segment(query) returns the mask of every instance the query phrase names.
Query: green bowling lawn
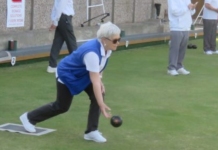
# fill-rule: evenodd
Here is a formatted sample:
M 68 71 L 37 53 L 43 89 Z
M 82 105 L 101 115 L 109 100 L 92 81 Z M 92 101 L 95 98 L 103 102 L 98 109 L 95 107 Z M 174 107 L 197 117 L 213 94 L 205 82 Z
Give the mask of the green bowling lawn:
M 218 55 L 207 56 L 203 54 L 202 45 L 202 39 L 190 40 L 190 43 L 198 45 L 198 49 L 194 50 L 187 50 L 186 58 L 184 64 L 186 69 L 192 72 L 187 76 L 182 75 L 174 77 L 166 74 L 168 59 L 168 44 L 164 44 L 119 51 L 113 53 L 108 65 L 104 73 L 103 79 L 106 87 L 106 103 L 111 107 L 113 115 L 120 115 L 123 119 L 123 124 L 120 128 L 115 128 L 111 126 L 108 119 L 101 117 L 99 129 L 107 139 L 108 143 L 100 144 L 83 140 L 83 133 L 86 126 L 87 113 L 89 102 L 87 96 L 83 93 L 75 97 L 69 112 L 38 124 L 39 127 L 57 129 L 57 131 L 40 137 L 0 131 L 0 150 L 217 150 L 218 142 Z M 39 62 L 20 64 L 13 67 L 0 67 L 0 124 L 11 123 L 20 123 L 18 118 L 23 112 L 28 111 L 54 100 L 56 95 L 55 82 L 54 74 L 50 74 L 46 73 L 47 61 L 37 61 Z

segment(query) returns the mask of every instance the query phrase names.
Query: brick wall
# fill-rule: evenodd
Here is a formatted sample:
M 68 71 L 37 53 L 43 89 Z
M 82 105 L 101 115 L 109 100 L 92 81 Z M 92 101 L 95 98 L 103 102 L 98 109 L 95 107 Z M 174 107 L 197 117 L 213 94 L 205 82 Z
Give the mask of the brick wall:
M 109 17 L 104 20 L 107 21 L 111 21 L 118 24 L 122 23 L 143 22 L 149 19 L 154 18 L 155 10 L 153 4 L 156 3 L 162 3 L 161 13 L 161 17 L 165 16 L 164 15 L 164 11 L 167 6 L 166 4 L 167 0 L 104 0 L 105 8 L 106 12 L 110 13 Z M 50 18 L 51 11 L 53 4 L 53 0 L 26 0 L 25 8 L 25 26 L 17 28 L 6 28 L 7 4 L 7 0 L 0 0 L 1 3 L 0 8 L 0 32 L 9 32 L 14 31 L 19 32 L 31 30 L 45 29 L 49 27 L 51 23 Z M 76 14 L 74 17 L 73 22 L 74 26 L 80 26 L 83 22 L 87 20 L 87 16 L 86 5 L 87 0 L 74 0 L 74 7 Z M 94 17 L 103 13 L 102 7 L 90 8 L 90 17 Z M 101 0 L 90 0 L 91 5 L 101 3 Z M 100 21 L 100 18 L 92 21 L 89 25 L 94 25 Z

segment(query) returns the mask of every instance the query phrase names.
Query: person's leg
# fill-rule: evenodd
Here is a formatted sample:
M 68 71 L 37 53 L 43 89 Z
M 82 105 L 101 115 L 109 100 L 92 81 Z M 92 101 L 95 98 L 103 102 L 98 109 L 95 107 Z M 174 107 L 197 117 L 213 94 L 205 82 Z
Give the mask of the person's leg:
M 177 67 L 176 69 L 179 70 L 177 69 L 183 68 L 183 63 L 182 65 L 185 55 L 186 51 L 189 38 L 189 32 L 187 31 L 182 31 L 184 32 L 180 32 L 182 33 L 182 37 L 180 38 L 182 38 L 179 50 L 178 58 Z
M 211 49 L 214 53 L 216 50 L 216 40 L 217 26 L 217 20 L 211 20 L 211 34 L 210 32 L 211 39 L 210 43 L 211 47 Z
M 58 25 L 55 31 L 55 33 L 51 49 L 50 51 L 49 64 L 50 67 L 55 68 L 57 67 L 57 60 L 61 49 L 64 42 L 64 38 L 62 36 L 60 32 L 61 32 L 59 28 L 59 25 Z
M 90 84 L 85 90 L 85 91 L 89 97 L 90 101 L 90 104 L 88 117 L 87 128 L 85 132 L 86 133 L 90 133 L 88 132 L 94 131 L 98 129 L 98 126 L 100 114 L 100 109 L 98 105 L 97 101 L 95 97 L 92 84 Z
M 171 36 L 170 37 L 171 41 L 169 51 L 169 61 L 168 70 L 176 70 L 177 66 L 178 58 L 179 50 L 181 41 L 181 37 L 182 35 L 180 31 L 172 31 L 170 32 Z
M 70 16 L 62 15 L 61 19 L 60 20 L 60 26 L 59 24 L 60 28 L 61 34 L 64 39 L 64 40 L 66 43 L 69 53 L 70 53 L 75 50 L 77 49 L 77 45 L 76 36 L 75 38 L 72 22 L 72 16 Z
M 93 85 L 91 83 L 85 90 L 85 91 L 89 97 L 90 101 L 91 101 L 89 110 L 88 119 L 87 128 L 84 135 L 84 139 L 87 140 L 91 140 L 97 142 L 102 143 L 107 141 L 98 130 L 98 126 L 100 114 L 100 109 L 98 105 L 97 101 L 95 97 L 93 89 Z
M 203 31 L 204 35 L 203 38 L 204 36 L 203 40 L 204 38 L 203 47 L 205 52 L 213 50 L 211 48 L 211 44 L 210 44 L 212 39 L 211 38 L 211 34 L 212 30 L 211 25 L 211 21 L 206 19 L 203 19 Z
M 57 82 L 57 96 L 56 101 L 43 106 L 29 112 L 28 112 L 27 116 L 30 122 L 31 123 L 35 125 L 36 124 L 43 121 L 55 116 L 60 115 L 58 114 L 64 113 L 68 111 L 71 105 L 73 97 L 70 92 L 68 88 L 63 84 L 59 82 Z

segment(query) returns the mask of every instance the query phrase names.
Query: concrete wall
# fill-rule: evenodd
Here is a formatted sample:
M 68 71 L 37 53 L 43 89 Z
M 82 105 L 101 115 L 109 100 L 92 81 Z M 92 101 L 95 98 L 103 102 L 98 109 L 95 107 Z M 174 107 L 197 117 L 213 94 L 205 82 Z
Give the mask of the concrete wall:
M 26 0 L 25 8 L 25 26 L 17 28 L 6 28 L 7 4 L 7 0 L 0 0 L 1 5 L 0 6 L 0 50 L 7 49 L 7 41 L 13 39 L 18 41 L 18 48 L 22 48 L 27 47 L 51 44 L 53 37 L 53 32 L 48 32 L 48 29 L 51 23 L 50 17 L 51 11 L 53 4 L 54 0 Z M 166 4 L 168 0 L 104 0 L 105 8 L 106 12 L 110 13 L 110 16 L 105 19 L 105 21 L 111 21 L 117 24 L 140 23 L 146 22 L 150 19 L 155 17 L 154 3 L 162 3 L 161 14 L 162 19 L 164 15 L 164 11 L 167 7 Z M 82 28 L 81 30 L 80 24 L 87 20 L 86 4 L 87 0 L 74 0 L 74 8 L 76 13 L 73 19 L 73 24 L 77 31 L 77 35 L 78 39 L 86 38 L 83 36 L 80 37 L 78 34 L 87 34 L 87 29 Z M 102 7 L 90 8 L 90 17 L 94 17 L 103 13 Z M 96 19 L 90 22 L 92 23 L 85 24 L 85 28 L 88 26 L 94 26 L 101 21 L 100 19 Z M 90 4 L 97 4 L 101 2 L 101 0 L 89 0 Z

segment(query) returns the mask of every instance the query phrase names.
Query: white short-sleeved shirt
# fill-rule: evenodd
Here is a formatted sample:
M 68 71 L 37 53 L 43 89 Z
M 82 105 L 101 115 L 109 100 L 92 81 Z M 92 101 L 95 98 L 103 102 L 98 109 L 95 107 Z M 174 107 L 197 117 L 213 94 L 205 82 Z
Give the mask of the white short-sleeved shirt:
M 86 54 L 85 55 L 83 61 L 86 67 L 86 70 L 90 71 L 88 72 L 93 72 L 100 73 L 102 69 L 103 69 L 106 64 L 107 60 L 110 56 L 112 52 L 112 50 L 108 50 L 107 53 L 106 53 L 104 48 L 101 42 L 99 41 L 101 45 L 100 52 L 101 50 L 101 55 L 102 57 L 100 65 L 99 64 L 100 61 L 98 55 L 94 52 L 89 52 Z M 58 77 L 57 70 L 56 72 L 56 78 Z M 59 78 L 58 79 L 59 82 L 63 83 Z
M 100 52 L 101 50 L 101 55 L 102 57 L 100 65 L 99 64 L 100 61 L 98 55 L 94 52 L 90 52 L 86 54 L 85 53 L 84 59 L 84 61 L 83 59 L 85 66 L 86 64 L 86 69 L 91 72 L 98 72 L 100 73 L 102 69 L 103 69 L 106 64 L 107 59 L 109 58 L 112 52 L 111 50 L 107 51 L 107 54 L 106 52 L 101 42 L 102 41 L 99 41 L 101 45 Z
M 54 2 L 54 6 L 53 6 L 51 15 L 51 19 L 53 22 L 53 24 L 57 26 L 58 24 L 58 20 L 59 22 L 62 13 L 69 16 L 72 15 L 73 17 L 75 13 L 73 5 L 73 0 L 55 0 Z
M 217 20 L 218 16 L 218 13 L 214 11 L 207 9 L 204 5 L 203 13 L 203 17 L 202 15 L 203 19 Z M 218 8 L 218 0 L 205 0 L 205 5 L 207 3 L 211 5 L 212 7 L 217 8 Z

